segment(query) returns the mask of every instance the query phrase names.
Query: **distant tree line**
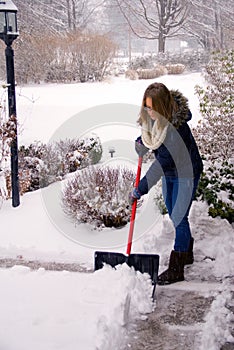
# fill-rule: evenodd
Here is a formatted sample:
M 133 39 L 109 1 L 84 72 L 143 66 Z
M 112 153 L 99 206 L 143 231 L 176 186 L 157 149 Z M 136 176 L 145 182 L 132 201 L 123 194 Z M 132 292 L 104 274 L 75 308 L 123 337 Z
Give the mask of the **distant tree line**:
M 166 49 L 166 41 L 171 38 L 178 38 L 182 40 L 195 40 L 204 49 L 210 51 L 227 49 L 233 46 L 233 7 L 229 0 L 134 0 L 75 0 L 13 0 L 18 8 L 18 17 L 20 36 L 14 43 L 15 52 L 16 78 L 18 83 L 38 82 L 42 81 L 53 82 L 69 82 L 73 81 L 82 82 L 93 80 L 102 80 L 111 64 L 117 48 L 126 47 L 127 42 L 129 46 L 127 51 L 131 54 L 131 36 L 142 38 L 155 42 L 155 50 L 162 54 Z M 4 50 L 0 49 L 0 78 L 5 80 L 5 67 Z M 5 46 L 0 43 L 1 48 Z
M 18 82 L 25 84 L 29 82 L 39 83 L 40 81 L 51 82 L 74 82 L 101 81 L 105 74 L 107 69 L 112 61 L 116 48 L 113 42 L 107 36 L 90 33 L 82 33 L 75 30 L 70 32 L 61 34 L 59 33 L 54 34 L 40 33 L 40 35 L 35 33 L 31 35 L 27 33 L 22 33 L 21 38 L 15 42 L 16 48 L 16 70 Z
M 158 41 L 158 52 L 165 52 L 165 44 L 167 39 L 176 37 L 183 38 L 195 38 L 202 48 L 209 50 L 219 50 L 231 48 L 233 44 L 233 39 L 234 9 L 232 3 L 228 0 L 137 0 L 133 2 L 132 0 L 115 0 L 122 14 L 127 21 L 131 29 L 138 37 Z

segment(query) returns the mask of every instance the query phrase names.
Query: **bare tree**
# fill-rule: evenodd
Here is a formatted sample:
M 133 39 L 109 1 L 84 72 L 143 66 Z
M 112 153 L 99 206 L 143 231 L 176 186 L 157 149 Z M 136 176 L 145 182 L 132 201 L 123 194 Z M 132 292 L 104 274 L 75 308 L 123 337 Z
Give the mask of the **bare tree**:
M 137 0 L 133 2 L 130 0 L 115 0 L 125 18 L 128 22 L 132 30 L 138 37 L 153 40 L 158 40 L 158 52 L 165 52 L 165 47 L 166 39 L 178 36 L 180 30 L 187 18 L 189 9 L 189 2 L 186 0 Z
M 94 16 L 97 9 L 104 4 L 104 0 L 28 0 L 15 0 L 15 3 L 19 10 L 18 14 L 20 27 L 21 30 L 29 32 L 37 30 L 49 31 L 51 33 L 57 33 L 62 31 L 77 30 L 81 31 L 85 29 L 90 22 L 94 21 Z
M 188 36 L 195 37 L 200 45 L 204 48 L 209 50 L 216 49 L 225 49 L 231 47 L 233 38 L 234 12 L 233 6 L 230 1 L 226 0 L 191 0 L 191 10 L 189 14 L 189 17 L 184 26 L 184 32 Z

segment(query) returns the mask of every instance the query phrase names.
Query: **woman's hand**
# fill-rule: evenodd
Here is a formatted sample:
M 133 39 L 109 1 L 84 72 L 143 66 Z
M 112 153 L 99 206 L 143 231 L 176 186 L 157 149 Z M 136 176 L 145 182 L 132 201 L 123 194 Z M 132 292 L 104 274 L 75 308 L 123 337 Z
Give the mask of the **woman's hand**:
M 141 195 L 138 189 L 136 188 L 134 188 L 132 192 L 129 193 L 129 204 L 132 205 L 133 205 L 133 203 L 141 198 Z

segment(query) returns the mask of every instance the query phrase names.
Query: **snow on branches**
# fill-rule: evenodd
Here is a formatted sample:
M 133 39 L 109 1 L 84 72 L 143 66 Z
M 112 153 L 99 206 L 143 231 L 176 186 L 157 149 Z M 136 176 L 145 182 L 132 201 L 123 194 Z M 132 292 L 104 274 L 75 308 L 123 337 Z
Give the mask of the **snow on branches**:
M 121 168 L 92 166 L 79 171 L 65 184 L 63 192 L 62 201 L 63 209 L 66 214 L 74 219 L 75 222 L 81 222 L 88 223 L 97 227 L 120 227 L 126 224 L 130 217 L 130 210 L 128 202 L 128 193 L 131 191 L 134 180 L 135 174 L 131 171 L 125 168 Z

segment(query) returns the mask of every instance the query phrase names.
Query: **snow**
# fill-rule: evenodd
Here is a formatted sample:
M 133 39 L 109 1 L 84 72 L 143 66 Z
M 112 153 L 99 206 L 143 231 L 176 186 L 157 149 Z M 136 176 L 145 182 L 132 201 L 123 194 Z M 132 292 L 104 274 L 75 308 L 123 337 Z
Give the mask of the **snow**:
M 200 348 L 207 349 L 219 350 L 223 344 L 223 340 L 225 339 L 230 342 L 233 342 L 233 338 L 230 334 L 228 327 L 230 321 L 234 321 L 233 315 L 231 313 L 226 307 L 227 303 L 230 303 L 232 299 L 232 295 L 230 291 L 230 287 L 228 283 L 224 283 L 221 290 L 217 293 L 216 297 L 211 306 L 210 312 L 206 315 L 205 320 L 206 322 L 203 329 L 201 336 Z
M 31 349 L 39 350 L 44 349 L 65 349 L 70 350 L 79 348 L 90 350 L 94 349 L 107 350 L 114 344 L 117 349 L 120 342 L 119 337 L 124 336 L 124 325 L 132 320 L 139 318 L 142 312 L 152 312 L 152 302 L 150 298 L 151 283 L 148 277 L 141 274 L 137 275 L 124 264 L 115 271 L 107 266 L 101 270 L 91 274 L 63 272 L 46 272 L 43 268 L 32 272 L 28 267 L 16 266 L 8 270 L 0 270 L 2 287 L 0 293 L 1 306 L 0 322 L 1 326 L 0 332 L 1 348 L 5 350 L 16 348 L 20 350 Z M 128 301 L 132 302 L 129 310 Z
M 129 225 L 119 229 L 93 230 L 91 226 L 83 224 L 75 226 L 66 218 L 61 209 L 59 195 L 62 185 L 58 183 L 23 196 L 19 207 L 12 208 L 10 200 L 3 202 L 0 212 L 1 225 L 0 238 L 0 257 L 25 261 L 31 261 L 66 263 L 77 263 L 89 272 L 48 271 L 43 268 L 33 270 L 18 263 L 10 268 L 0 268 L 1 287 L 0 292 L 0 348 L 4 350 L 27 350 L 31 349 L 70 350 L 80 349 L 89 350 L 121 349 L 125 343 L 129 324 L 134 324 L 138 319 L 145 320 L 157 305 L 151 300 L 152 288 L 149 275 L 137 273 L 124 264 L 115 269 L 106 266 L 101 270 L 93 272 L 94 250 L 119 251 L 125 253 Z M 91 130 L 98 133 L 104 145 L 103 167 L 115 161 L 136 168 L 137 160 L 132 141 L 140 133 L 135 123 L 144 90 L 152 81 L 147 80 L 132 81 L 122 78 L 114 78 L 107 82 L 87 84 L 48 85 L 17 87 L 17 101 L 18 119 L 22 126 L 19 138 L 20 145 L 38 140 L 46 142 L 60 135 L 83 134 Z M 195 239 L 195 262 L 190 268 L 185 281 L 177 284 L 177 288 L 191 289 L 215 297 L 197 339 L 196 349 L 207 349 L 218 350 L 225 341 L 234 342 L 230 330 L 233 315 L 226 306 L 231 304 L 233 288 L 234 244 L 233 228 L 227 221 L 208 217 L 206 203 L 196 202 L 192 205 L 190 217 L 192 233 Z M 162 217 L 153 204 L 153 192 L 145 198 L 142 206 L 137 211 L 133 247 L 133 251 L 160 254 L 160 271 L 165 269 L 174 238 L 173 227 L 167 215 Z M 172 76 L 164 76 L 156 80 L 164 82 L 169 88 L 177 88 L 188 97 L 193 116 L 192 125 L 196 125 L 200 117 L 198 110 L 199 103 L 194 93 L 194 85 L 204 83 L 200 73 Z M 112 160 L 108 151 L 110 145 L 115 147 L 115 155 Z M 80 121 L 84 117 L 85 121 L 79 130 L 79 123 L 75 122 L 76 117 Z M 144 165 L 143 172 L 148 168 Z

